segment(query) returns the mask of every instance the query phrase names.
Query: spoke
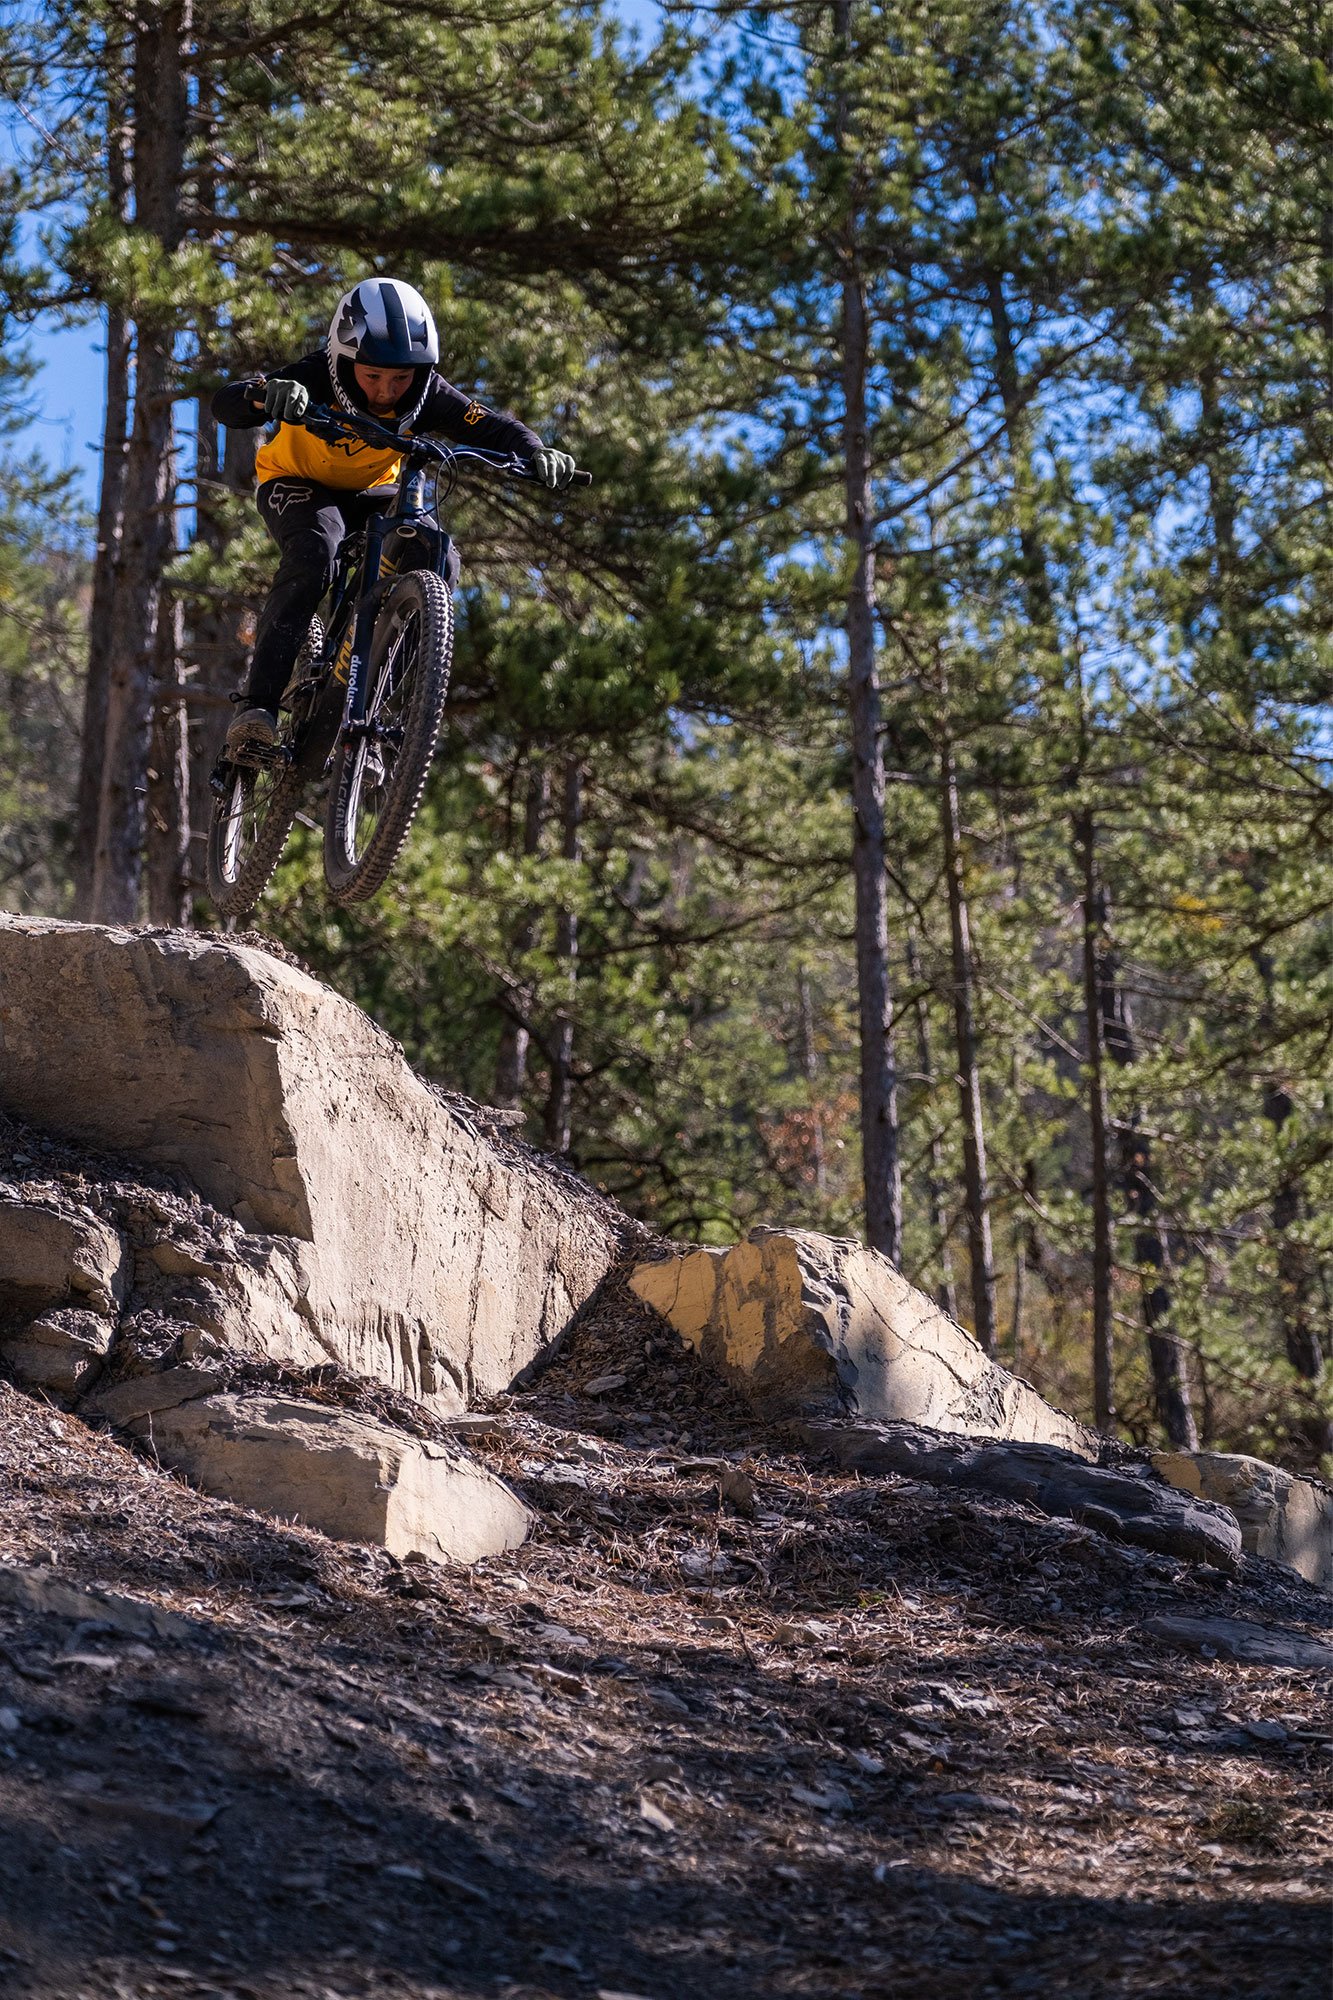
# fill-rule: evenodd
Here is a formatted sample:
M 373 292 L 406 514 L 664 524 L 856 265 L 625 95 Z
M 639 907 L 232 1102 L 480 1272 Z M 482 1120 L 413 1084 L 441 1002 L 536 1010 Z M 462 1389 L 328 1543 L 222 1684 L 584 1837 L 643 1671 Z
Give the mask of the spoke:
M 355 864 L 367 850 L 389 798 L 397 753 L 405 736 L 407 715 L 410 709 L 419 645 L 420 621 L 415 611 L 409 611 L 402 619 L 388 646 L 366 714 L 366 733 L 358 740 L 348 787 L 346 823 L 349 860 Z
M 240 770 L 235 773 L 227 803 L 222 848 L 223 872 L 228 883 L 236 882 L 271 806 L 280 773 L 276 766 L 266 766 L 257 772 Z

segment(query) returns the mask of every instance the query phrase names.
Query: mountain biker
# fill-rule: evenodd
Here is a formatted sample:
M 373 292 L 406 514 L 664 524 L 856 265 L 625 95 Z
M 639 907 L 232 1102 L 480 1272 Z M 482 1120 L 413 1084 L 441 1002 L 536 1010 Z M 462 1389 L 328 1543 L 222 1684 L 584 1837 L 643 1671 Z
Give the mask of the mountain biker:
M 544 445 L 527 425 L 472 400 L 438 374 L 439 340 L 429 305 L 414 288 L 396 279 L 368 279 L 342 296 L 334 313 L 325 346 L 272 374 L 228 383 L 212 397 L 213 416 L 225 426 L 248 429 L 273 420 L 279 428 L 258 450 L 256 504 L 282 558 L 259 621 L 243 707 L 228 731 L 227 751 L 274 745 L 279 703 L 314 612 L 331 581 L 338 544 L 385 504 L 402 462 L 395 451 L 351 437 L 331 443 L 303 427 L 301 420 L 312 402 L 371 417 L 403 437 L 430 434 L 520 456 L 543 485 L 564 487 L 576 469 L 572 456 Z M 452 550 L 448 583 L 457 580 L 458 553 Z

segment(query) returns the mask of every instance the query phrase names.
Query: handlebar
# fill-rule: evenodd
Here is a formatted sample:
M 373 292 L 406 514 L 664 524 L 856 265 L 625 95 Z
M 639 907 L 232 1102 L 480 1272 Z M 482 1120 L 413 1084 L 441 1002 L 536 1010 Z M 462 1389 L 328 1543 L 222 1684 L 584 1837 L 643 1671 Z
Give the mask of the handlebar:
M 479 463 L 510 478 L 538 482 L 527 461 L 515 453 L 496 452 L 473 446 L 441 444 L 429 438 L 405 438 L 371 418 L 311 403 L 300 421 L 304 427 L 335 436 L 350 433 L 366 442 L 397 450 L 405 458 L 423 463 L 447 464 L 468 461 Z M 592 473 L 576 469 L 567 486 L 589 486 L 592 482 Z

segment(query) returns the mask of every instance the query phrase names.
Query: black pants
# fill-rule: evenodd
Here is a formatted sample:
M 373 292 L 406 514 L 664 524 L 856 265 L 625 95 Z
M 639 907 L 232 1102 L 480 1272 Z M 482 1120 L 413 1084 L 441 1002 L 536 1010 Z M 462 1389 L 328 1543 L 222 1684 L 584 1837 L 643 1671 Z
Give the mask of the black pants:
M 279 568 L 259 618 L 247 689 L 248 704 L 276 711 L 311 619 L 332 580 L 337 550 L 344 537 L 363 528 L 371 514 L 392 505 L 394 489 L 386 487 L 357 491 L 338 489 L 297 478 L 284 477 L 261 484 L 256 495 L 261 518 L 280 550 Z M 451 548 L 447 582 L 453 588 L 459 568 L 457 549 Z

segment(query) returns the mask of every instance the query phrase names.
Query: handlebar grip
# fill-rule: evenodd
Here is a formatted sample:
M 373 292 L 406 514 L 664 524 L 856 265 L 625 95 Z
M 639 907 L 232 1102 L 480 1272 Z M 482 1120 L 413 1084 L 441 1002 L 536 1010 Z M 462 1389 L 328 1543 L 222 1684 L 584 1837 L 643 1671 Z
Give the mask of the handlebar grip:
M 569 482 L 570 486 L 590 486 L 593 482 L 593 475 L 586 470 L 576 469 L 572 475 Z

